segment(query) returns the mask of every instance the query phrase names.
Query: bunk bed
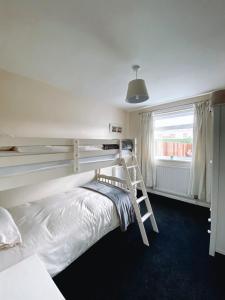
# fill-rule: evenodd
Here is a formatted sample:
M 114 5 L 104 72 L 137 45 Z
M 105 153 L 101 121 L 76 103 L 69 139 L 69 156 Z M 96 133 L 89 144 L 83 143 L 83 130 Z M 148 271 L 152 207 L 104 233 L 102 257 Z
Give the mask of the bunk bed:
M 124 231 L 136 216 L 144 245 L 150 245 L 143 223 L 149 218 L 154 231 L 159 232 L 136 158 L 136 144 L 135 139 L 120 140 L 116 139 L 47 139 L 35 138 L 11 138 L 5 137 L 0 139 L 0 191 L 8 190 L 57 178 L 88 171 L 95 170 L 96 174 L 95 181 L 82 187 L 75 187 L 68 191 L 34 202 L 26 203 L 8 210 L 14 220 L 22 237 L 22 244 L 8 249 L 0 249 L 0 271 L 36 253 L 41 258 L 51 276 L 55 276 L 107 233 L 119 226 Z M 102 174 L 100 170 L 112 166 L 122 165 L 124 171 L 125 179 L 115 177 Z M 146 204 L 147 212 L 143 217 L 138 206 L 143 200 Z M 136 191 L 137 183 L 141 186 L 143 195 L 137 199 Z
M 0 250 L 0 272 L 27 257 L 36 253 L 44 263 L 51 276 L 56 275 L 83 253 L 103 236 L 120 225 L 118 213 L 114 204 L 108 197 L 86 188 L 77 187 L 70 190 L 35 202 L 27 203 L 8 209 L 18 227 L 22 237 L 22 244 L 8 249 Z M 129 191 L 125 180 L 120 178 L 105 175 L 100 173 L 100 169 L 120 165 L 122 156 L 128 161 L 135 152 L 135 140 L 106 139 L 102 140 L 90 139 L 50 139 L 28 138 L 0 138 L 0 191 L 16 188 L 56 178 L 96 169 L 96 180 L 116 187 L 128 193 Z

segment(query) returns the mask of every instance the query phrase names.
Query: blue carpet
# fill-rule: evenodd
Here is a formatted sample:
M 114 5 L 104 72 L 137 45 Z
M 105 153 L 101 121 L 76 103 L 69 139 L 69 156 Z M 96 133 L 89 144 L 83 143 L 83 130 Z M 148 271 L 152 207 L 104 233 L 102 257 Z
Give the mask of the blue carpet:
M 225 257 L 217 254 L 215 258 L 208 256 L 209 242 L 209 236 L 207 232 L 209 225 L 207 221 L 209 214 L 208 209 L 191 205 L 156 195 L 150 195 L 151 200 L 160 232 L 159 234 L 152 232 L 151 225 L 146 223 L 151 245 L 147 247 L 142 244 L 137 224 L 132 224 L 126 233 L 122 233 L 118 228 L 102 239 L 65 270 L 55 277 L 54 280 L 66 299 L 97 300 L 165 300 L 206 300 L 210 299 L 217 300 L 225 300 L 225 281 L 224 277 L 225 263 Z

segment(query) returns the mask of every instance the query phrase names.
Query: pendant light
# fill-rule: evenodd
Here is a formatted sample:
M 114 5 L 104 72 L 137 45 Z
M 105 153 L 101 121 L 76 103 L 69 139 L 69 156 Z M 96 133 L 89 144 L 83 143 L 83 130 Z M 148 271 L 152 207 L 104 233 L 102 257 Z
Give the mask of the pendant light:
M 145 82 L 143 79 L 138 79 L 137 76 L 138 71 L 140 68 L 140 66 L 138 65 L 133 65 L 132 68 L 133 70 L 136 74 L 136 79 L 133 80 L 129 82 L 128 87 L 127 93 L 126 100 L 128 103 L 135 104 L 143 102 L 149 99 L 149 98 Z

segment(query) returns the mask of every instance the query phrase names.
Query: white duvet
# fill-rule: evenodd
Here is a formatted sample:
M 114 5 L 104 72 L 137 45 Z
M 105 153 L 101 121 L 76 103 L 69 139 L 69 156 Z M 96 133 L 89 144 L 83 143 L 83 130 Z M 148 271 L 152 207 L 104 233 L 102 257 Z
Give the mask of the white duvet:
M 115 206 L 108 198 L 95 192 L 80 188 L 73 188 L 75 189 L 38 201 L 18 206 L 9 210 L 22 235 L 22 245 L 10 249 L 0 250 L 0 272 L 10 266 L 35 253 L 37 253 L 39 257 L 44 263 L 51 276 L 54 276 L 65 268 L 108 232 L 119 226 L 119 222 Z

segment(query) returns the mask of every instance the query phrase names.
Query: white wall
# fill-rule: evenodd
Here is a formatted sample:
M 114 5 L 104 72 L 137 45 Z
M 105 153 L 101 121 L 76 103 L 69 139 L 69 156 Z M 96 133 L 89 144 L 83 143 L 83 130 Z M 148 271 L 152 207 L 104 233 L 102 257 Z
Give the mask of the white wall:
M 124 136 L 126 136 L 128 131 L 128 113 L 120 109 L 118 109 L 102 102 L 97 102 L 87 101 L 83 99 L 76 99 L 68 92 L 49 85 L 45 83 L 4 71 L 0 69 L 0 131 L 18 136 L 37 137 L 55 137 L 95 138 L 122 137 L 119 135 L 113 134 L 109 134 L 108 126 L 110 122 L 121 124 L 124 128 Z
M 0 70 L 0 134 L 8 134 L 20 137 L 30 137 L 97 138 L 119 138 L 127 136 L 129 128 L 128 113 L 120 109 L 98 102 L 93 102 L 76 99 L 69 93 L 65 91 L 49 85 L 45 83 L 27 78 L 19 75 Z M 76 175 L 51 181 L 47 183 L 39 184 L 35 186 L 25 187 L 9 191 L 0 192 L 0 205 L 7 207 L 13 206 L 23 202 L 36 200 L 40 198 L 67 189 L 72 185 L 79 185 L 93 178 L 94 172 Z M 109 133 L 109 122 L 121 124 L 124 130 L 123 135 Z

